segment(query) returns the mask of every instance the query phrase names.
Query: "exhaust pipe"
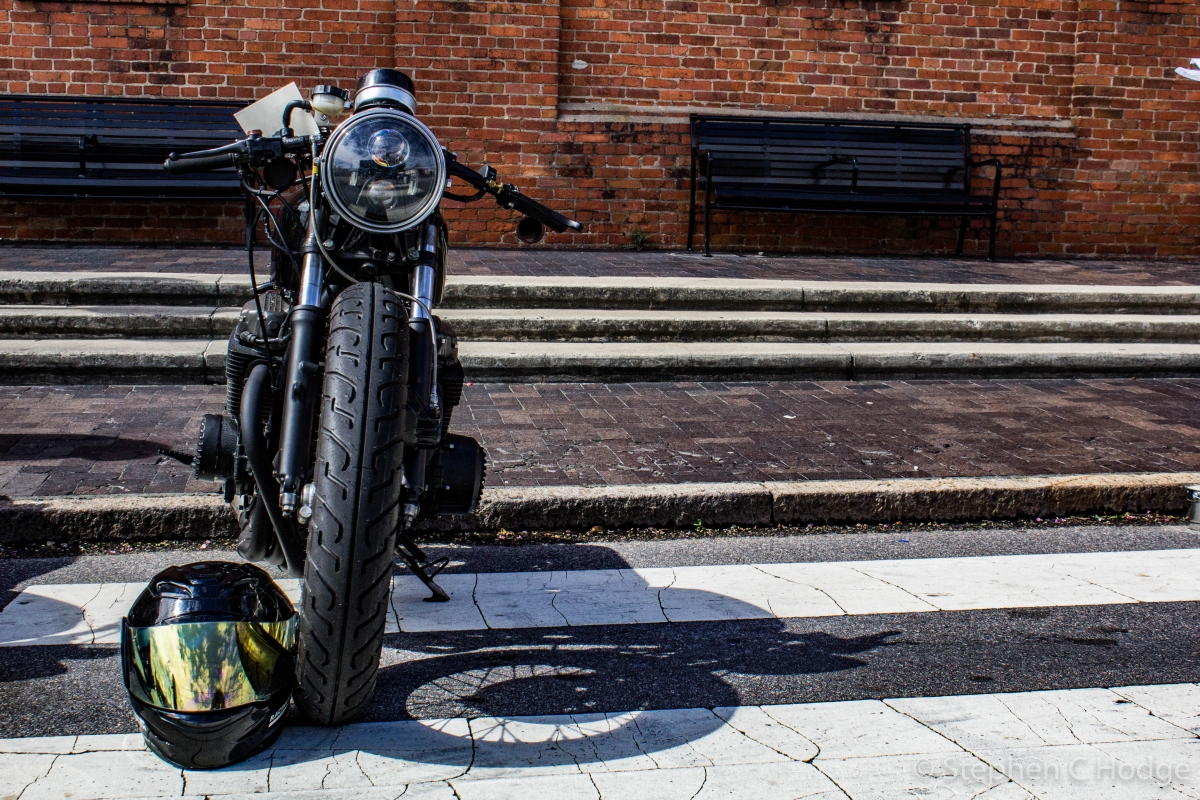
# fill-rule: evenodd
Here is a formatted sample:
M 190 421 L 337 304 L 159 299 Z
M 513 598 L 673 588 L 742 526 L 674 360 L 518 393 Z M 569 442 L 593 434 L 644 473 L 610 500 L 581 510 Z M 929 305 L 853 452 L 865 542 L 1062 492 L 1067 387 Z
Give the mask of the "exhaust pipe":
M 258 363 L 251 371 L 244 384 L 239 419 L 242 444 L 247 457 L 248 466 L 258 488 L 259 502 L 264 509 L 270 521 L 285 559 L 289 577 L 302 577 L 304 568 L 304 554 L 299 545 L 296 533 L 289 520 L 284 517 L 277 503 L 279 495 L 279 485 L 275 478 L 261 428 L 261 404 L 270 370 L 265 363 Z

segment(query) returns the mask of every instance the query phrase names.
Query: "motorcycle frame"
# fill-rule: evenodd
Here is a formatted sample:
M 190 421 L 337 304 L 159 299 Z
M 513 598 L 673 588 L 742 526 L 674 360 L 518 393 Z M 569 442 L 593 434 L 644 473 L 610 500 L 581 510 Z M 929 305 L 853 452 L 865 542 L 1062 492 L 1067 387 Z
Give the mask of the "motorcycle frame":
M 322 151 L 331 139 L 328 127 L 309 137 L 294 136 L 289 124 L 292 111 L 312 108 L 307 101 L 292 101 L 285 109 L 279 133 L 271 138 L 251 130 L 245 139 L 210 150 L 168 156 L 163 167 L 174 175 L 236 166 L 246 191 L 246 241 L 259 333 L 249 328 L 240 331 L 239 407 L 227 409 L 239 426 L 233 475 L 225 474 L 227 502 L 250 494 L 258 497 L 292 576 L 304 574 L 304 544 L 295 523 L 304 523 L 311 512 L 314 418 L 323 382 L 324 334 L 338 286 L 359 281 L 351 273 L 358 270 L 365 280 L 380 280 L 409 303 L 409 366 L 406 419 L 414 429 L 405 432 L 401 553 L 439 599 L 447 599 L 423 568 L 427 559 L 406 533 L 421 512 L 427 490 L 432 492 L 430 514 L 439 513 L 439 493 L 426 485 L 426 476 L 448 434 L 445 421 L 461 396 L 460 386 L 446 409 L 439 394 L 439 361 L 444 355 L 462 380 L 453 332 L 431 313 L 444 281 L 446 234 L 438 200 L 420 221 L 396 233 L 374 232 L 338 215 L 335 204 L 324 196 L 319 175 Z M 462 196 L 443 189 L 441 197 L 469 204 L 490 194 L 500 206 L 524 215 L 517 237 L 528 243 L 541 240 L 546 228 L 559 232 L 582 230 L 582 225 L 523 195 L 515 185 L 498 182 L 496 171 L 486 165 L 477 172 L 457 162 L 455 154 L 442 148 L 442 175 L 459 178 L 476 192 Z M 269 283 L 258 285 L 252 253 L 260 212 L 276 257 L 286 256 L 290 265 L 284 278 L 280 260 Z M 281 291 L 291 305 L 275 330 L 269 330 L 261 299 L 264 286 Z M 277 199 L 298 224 L 305 204 L 294 205 L 283 193 L 301 186 L 308 208 L 305 224 L 286 231 L 270 205 Z M 266 431 L 259 425 L 267 380 L 271 382 L 272 406 Z M 395 281 L 405 271 L 409 292 L 398 291 Z M 480 460 L 476 474 L 474 508 L 483 474 Z M 335 249 L 357 266 L 342 264 L 328 250 Z M 268 545 L 260 539 L 249 547 L 255 552 Z M 274 343 L 285 345 L 282 354 L 274 353 Z M 335 237 L 341 235 L 341 248 L 335 248 Z
M 327 205 L 315 175 L 301 180 L 309 183 L 308 225 L 301 249 L 301 269 L 289 317 L 291 335 L 282 357 L 283 369 L 278 385 L 281 397 L 278 407 L 278 478 L 260 474 L 265 466 L 248 459 L 248 466 L 286 558 L 288 573 L 297 576 L 303 573 L 303 559 L 290 556 L 304 551 L 294 523 L 302 500 L 303 488 L 311 478 L 314 415 L 322 388 L 324 335 L 334 295 L 327 290 L 332 259 L 323 246 L 324 237 L 330 236 Z M 440 420 L 441 413 L 437 374 L 437 333 L 432 312 L 437 292 L 441 239 L 436 209 L 418 224 L 419 255 L 411 275 L 410 293 L 400 292 L 411 301 L 410 315 L 409 404 L 416 404 L 418 418 Z M 420 496 L 429 462 L 437 447 L 407 447 L 403 467 L 407 501 L 404 506 L 403 527 L 410 527 L 420 512 Z M 279 222 L 264 203 L 268 227 Z M 253 237 L 255 227 L 247 225 L 248 236 Z M 261 287 L 255 286 L 256 302 Z

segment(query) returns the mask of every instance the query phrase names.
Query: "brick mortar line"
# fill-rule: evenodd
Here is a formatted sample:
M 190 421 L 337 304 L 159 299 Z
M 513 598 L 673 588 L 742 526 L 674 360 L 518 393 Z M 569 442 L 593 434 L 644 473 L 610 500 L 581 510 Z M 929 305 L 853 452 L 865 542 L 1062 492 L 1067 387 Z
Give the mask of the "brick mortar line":
M 709 528 L 813 523 L 945 522 L 1138 512 L 1182 512 L 1190 504 L 1183 486 L 1200 481 L 1200 472 L 1004 477 L 690 484 L 653 484 L 595 487 L 487 488 L 477 514 L 425 522 L 423 529 L 430 532 L 513 529 L 660 528 L 692 527 L 698 521 Z M 218 495 L 147 494 L 118 496 L 34 497 L 0 501 L 0 543 L 61 540 L 63 531 L 78 532 L 71 538 L 91 540 L 123 539 L 149 541 L 210 538 L 237 534 L 233 515 Z

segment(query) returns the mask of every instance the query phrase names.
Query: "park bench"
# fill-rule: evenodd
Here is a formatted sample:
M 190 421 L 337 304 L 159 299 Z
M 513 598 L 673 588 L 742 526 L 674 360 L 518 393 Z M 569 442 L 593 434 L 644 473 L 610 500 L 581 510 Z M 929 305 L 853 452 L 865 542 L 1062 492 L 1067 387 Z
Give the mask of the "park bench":
M 195 100 L 13 95 L 0 95 L 0 196 L 50 196 L 147 199 L 158 198 L 228 200 L 243 195 L 237 172 L 231 169 L 213 173 L 171 176 L 161 166 L 168 153 L 205 149 L 225 144 L 244 136 L 232 114 L 242 106 L 223 102 Z
M 996 214 L 1001 178 L 998 159 L 975 161 L 971 158 L 970 125 L 874 122 L 852 120 L 722 116 L 692 114 L 691 119 L 691 187 L 687 249 L 692 250 L 699 191 L 703 196 L 705 255 L 711 255 L 711 214 L 714 209 L 878 215 L 961 216 L 956 255 L 961 254 L 970 218 L 989 219 L 989 259 L 995 259 Z M 972 193 L 972 172 L 991 165 L 996 173 L 989 194 Z

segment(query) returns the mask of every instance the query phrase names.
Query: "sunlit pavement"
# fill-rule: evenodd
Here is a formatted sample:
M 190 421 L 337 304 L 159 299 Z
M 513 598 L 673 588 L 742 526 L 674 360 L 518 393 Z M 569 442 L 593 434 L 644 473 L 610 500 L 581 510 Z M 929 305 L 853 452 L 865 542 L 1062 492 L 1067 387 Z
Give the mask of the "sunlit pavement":
M 1200 669 L 1197 615 L 1200 534 L 1185 526 L 1100 526 L 1058 529 L 929 531 L 778 537 L 709 538 L 510 547 L 430 547 L 454 560 L 441 580 L 453 596 L 449 604 L 427 604 L 412 576 L 398 572 L 393 583 L 393 609 L 375 701 L 363 721 L 336 730 L 292 724 L 272 749 L 224 771 L 182 773 L 144 751 L 121 686 L 114 635 L 121 614 L 146 579 L 164 565 L 233 554 L 168 551 L 0 562 L 6 592 L 0 626 L 0 797 L 121 798 L 252 794 L 435 798 L 579 797 L 938 797 L 1037 798 L 1200 796 Z

